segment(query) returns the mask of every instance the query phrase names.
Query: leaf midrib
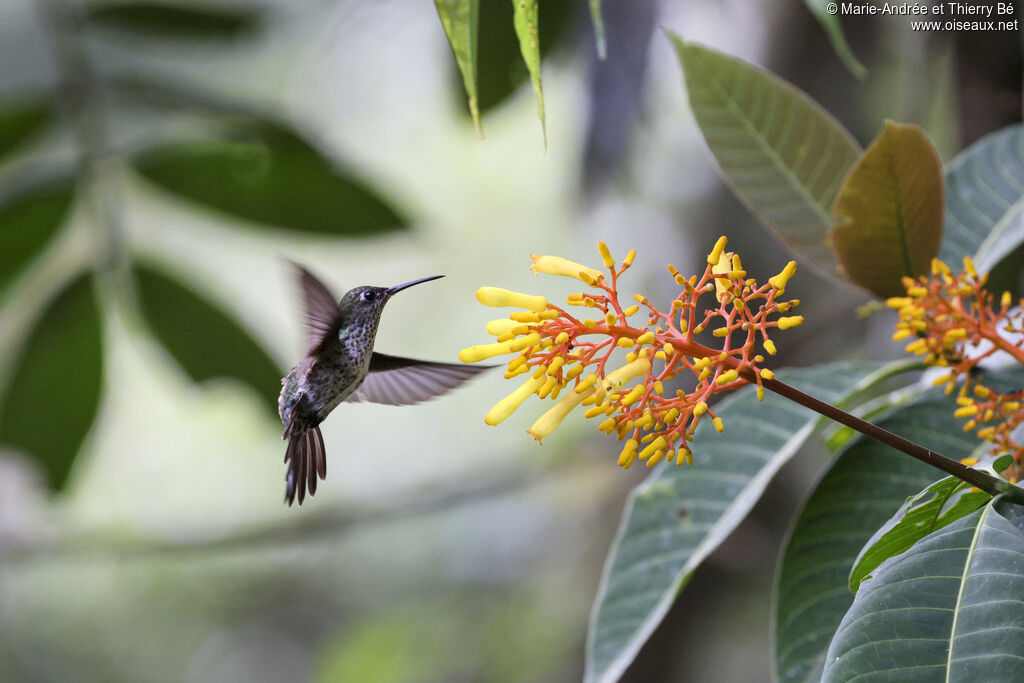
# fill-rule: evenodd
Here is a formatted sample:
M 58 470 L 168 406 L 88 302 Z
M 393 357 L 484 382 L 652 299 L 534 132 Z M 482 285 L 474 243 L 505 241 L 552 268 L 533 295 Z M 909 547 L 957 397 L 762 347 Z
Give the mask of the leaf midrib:
M 955 604 L 953 611 L 953 619 L 950 630 L 946 669 L 944 679 L 946 683 L 950 683 L 950 673 L 953 660 L 953 652 L 958 622 L 964 595 L 964 590 L 974 554 L 976 550 L 985 521 L 992 508 L 991 503 L 982 510 L 970 544 L 967 549 L 967 553 Z

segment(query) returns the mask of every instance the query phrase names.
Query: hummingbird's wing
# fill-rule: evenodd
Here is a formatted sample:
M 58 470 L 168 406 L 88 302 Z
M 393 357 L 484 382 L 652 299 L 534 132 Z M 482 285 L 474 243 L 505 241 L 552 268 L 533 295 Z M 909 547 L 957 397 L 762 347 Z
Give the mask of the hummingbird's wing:
M 474 366 L 414 360 L 373 352 L 368 374 L 360 386 L 346 400 L 352 402 L 364 401 L 393 405 L 410 405 L 439 396 L 456 387 L 492 366 Z
M 314 354 L 325 340 L 336 335 L 340 327 L 340 307 L 329 289 L 309 271 L 300 265 L 294 264 L 298 271 L 300 285 L 302 292 L 307 329 L 308 354 Z

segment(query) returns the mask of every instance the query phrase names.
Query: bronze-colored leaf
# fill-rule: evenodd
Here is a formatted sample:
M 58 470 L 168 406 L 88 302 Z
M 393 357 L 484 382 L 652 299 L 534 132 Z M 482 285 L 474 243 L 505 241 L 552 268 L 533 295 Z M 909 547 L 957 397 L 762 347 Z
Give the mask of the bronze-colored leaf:
M 862 155 L 848 175 L 837 197 L 833 213 L 836 224 L 831 234 L 836 252 L 843 267 L 853 281 L 881 298 L 904 293 L 901 277 L 922 275 L 928 272 L 930 261 L 938 253 L 943 227 L 943 183 L 941 162 L 931 142 L 919 126 L 887 121 L 882 131 Z

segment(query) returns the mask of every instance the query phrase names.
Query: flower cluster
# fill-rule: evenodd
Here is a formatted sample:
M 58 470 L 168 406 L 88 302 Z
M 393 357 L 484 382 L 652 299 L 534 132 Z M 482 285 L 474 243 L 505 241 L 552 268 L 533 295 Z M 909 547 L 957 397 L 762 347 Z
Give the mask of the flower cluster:
M 583 404 L 586 418 L 604 416 L 600 429 L 625 441 L 618 462 L 626 469 L 639 459 L 652 466 L 664 459 L 680 464 L 693 462 L 688 445 L 699 422 L 707 418 L 720 433 L 725 425 L 710 406 L 712 395 L 753 383 L 762 399 L 765 385 L 773 380 L 773 372 L 760 366 L 764 361 L 759 348 L 774 356 L 776 348 L 768 333 L 773 329 L 785 330 L 803 323 L 802 316 L 777 316 L 798 306 L 799 300 L 779 301 L 796 269 L 794 261 L 763 285 L 748 277 L 737 254 L 725 252 L 726 238 L 721 237 L 708 256 L 703 275 L 686 278 L 672 265 L 667 267 L 681 290 L 665 313 L 640 294 L 626 307 L 620 300 L 617 280 L 635 259 L 634 249 L 618 265 L 603 242 L 597 246 L 608 274 L 556 256 L 532 256 L 534 272 L 573 277 L 591 287 L 590 292 L 568 295 L 566 310 L 543 298 L 485 286 L 475 294 L 483 305 L 525 309 L 487 324 L 487 332 L 497 337 L 497 342 L 465 348 L 460 354 L 462 362 L 476 362 L 503 354 L 514 354 L 504 377 L 528 376 L 521 386 L 493 407 L 484 418 L 489 425 L 501 423 L 532 395 L 558 401 L 527 430 L 538 442 L 553 431 L 572 410 Z M 695 389 L 668 391 L 664 385 L 684 371 L 696 377 Z M 626 350 L 625 363 L 613 369 L 609 366 L 616 348 Z M 588 317 L 569 313 L 570 308 L 581 309 Z M 632 323 L 629 319 L 639 315 L 644 322 Z M 697 341 L 698 335 L 714 347 Z
M 956 416 L 967 419 L 964 431 L 975 430 L 980 438 L 993 442 L 993 453 L 1010 453 L 1014 456 L 1018 475 L 1024 462 L 1024 447 L 1012 438 L 1013 431 L 1024 422 L 1024 390 L 1006 393 L 1000 393 L 982 384 L 971 373 L 980 362 L 1000 352 L 1006 352 L 1024 365 L 1024 329 L 1021 308 L 1010 308 L 1014 303 L 1009 292 L 1004 292 L 996 305 L 995 297 L 985 289 L 987 274 L 978 274 L 970 258 L 964 258 L 964 271 L 955 276 L 946 264 L 934 258 L 930 277 L 903 278 L 907 296 L 888 299 L 886 304 L 900 314 L 893 340 L 912 339 L 905 348 L 907 352 L 923 356 L 926 364 L 949 368 L 949 372 L 936 380 L 935 385 L 945 385 L 947 394 L 951 394 L 962 377 L 958 392 Z

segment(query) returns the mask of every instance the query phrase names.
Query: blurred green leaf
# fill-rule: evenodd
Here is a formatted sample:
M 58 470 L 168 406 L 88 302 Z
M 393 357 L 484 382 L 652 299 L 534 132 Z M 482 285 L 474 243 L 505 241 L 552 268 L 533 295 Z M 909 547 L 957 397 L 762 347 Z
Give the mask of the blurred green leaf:
M 726 538 L 757 502 L 772 476 L 804 444 L 820 417 L 800 405 L 770 393 L 759 403 L 753 390 L 747 388 L 716 405 L 716 411 L 727 427 L 720 435 L 705 420 L 691 445 L 695 463 L 690 467 L 662 466 L 630 494 L 614 544 L 608 556 L 591 618 L 587 644 L 585 679 L 587 683 L 616 681 L 663 618 L 696 567 Z M 779 378 L 826 401 L 837 403 L 908 366 L 839 363 L 778 372 Z
M 169 275 L 144 265 L 137 265 L 134 270 L 139 306 L 151 331 L 194 381 L 200 382 L 219 377 L 235 378 L 252 387 L 275 413 L 282 372 L 264 349 L 227 313 Z
M 825 30 L 836 54 L 847 70 L 858 79 L 863 79 L 868 73 L 866 68 L 856 59 L 845 38 L 839 18 L 838 13 L 829 13 L 826 8 L 830 4 L 829 0 L 804 0 L 804 3 L 819 22 Z
M 45 472 L 50 486 L 58 490 L 64 486 L 76 456 L 96 417 L 101 395 L 103 365 L 101 321 L 91 277 L 82 275 L 64 288 L 48 307 L 28 337 L 23 351 L 16 363 L 11 381 L 4 389 L 0 403 L 0 441 L 22 450 L 38 462 Z
M 0 201 L 0 243 L 3 247 L 0 251 L 0 292 L 30 263 L 39 255 L 64 223 L 74 195 L 74 186 L 71 178 L 31 185 Z
M 236 126 L 237 139 L 169 142 L 142 151 L 134 160 L 137 170 L 148 179 L 182 198 L 255 222 L 293 230 L 337 236 L 362 236 L 405 227 L 407 222 L 366 182 L 328 159 L 293 131 L 281 125 L 258 121 Z
M 49 102 L 42 98 L 10 98 L 0 103 L 0 159 L 7 155 L 10 151 L 29 138 L 40 129 L 53 114 Z
M 538 115 L 542 124 L 542 130 L 545 146 L 547 145 L 545 113 L 541 77 L 541 56 L 540 52 L 538 0 L 512 0 L 514 8 L 513 22 L 523 60 L 529 72 L 534 91 L 537 99 Z
M 1024 201 L 1020 201 L 1008 210 L 1006 215 L 994 226 L 986 239 L 982 242 L 974 259 L 976 268 L 983 272 L 989 272 L 1002 264 L 1003 260 L 1012 255 L 1024 244 Z
M 232 5 L 192 2 L 169 3 L 159 2 L 111 2 L 94 5 L 85 15 L 87 23 L 97 27 L 109 28 L 141 34 L 148 37 L 195 40 L 218 40 L 233 39 L 259 27 L 261 16 L 259 12 L 242 4 Z
M 884 561 L 907 550 L 916 542 L 935 531 L 967 515 L 988 503 L 992 496 L 955 477 L 948 476 L 937 481 L 907 500 L 900 508 L 872 537 L 865 545 L 856 559 L 850 574 L 849 583 L 850 589 L 855 593 L 865 578 Z M 1012 456 L 1004 455 L 999 464 L 999 471 L 1007 468 L 1013 461 Z M 998 477 L 997 471 L 993 467 L 979 464 L 974 466 Z M 975 452 L 977 457 L 978 449 L 983 454 L 992 448 L 990 443 L 983 443 Z
M 822 477 L 801 510 L 784 549 L 774 595 L 774 655 L 776 679 L 782 683 L 819 681 L 829 643 L 854 596 L 849 587 L 850 572 L 862 547 L 910 495 L 934 482 L 938 471 L 872 439 L 858 436 Z M 968 456 L 978 444 L 976 437 L 957 428 L 958 421 L 951 415 L 956 405 L 939 390 L 932 390 L 917 400 L 896 410 L 876 423 L 890 431 L 955 459 Z
M 477 71 L 479 94 L 479 110 L 484 113 L 503 104 L 508 97 L 519 89 L 530 77 L 524 61 L 513 24 L 514 8 L 509 1 L 482 2 L 479 8 L 478 63 Z M 545 58 L 568 39 L 573 11 L 579 0 L 545 0 L 538 5 L 539 23 L 544 28 L 539 37 L 540 58 Z
M 884 562 L 862 586 L 839 626 L 826 657 L 822 682 L 862 680 L 1017 681 L 1024 656 L 1024 611 L 1020 608 L 1024 587 L 1024 520 L 1021 506 L 1004 503 L 998 498 L 981 509 L 922 539 L 907 551 Z
M 435 0 L 435 5 L 437 10 L 462 77 L 468 100 L 469 109 L 475 126 L 479 135 L 483 136 L 478 103 L 478 77 L 477 73 L 479 20 L 479 0 Z
M 845 271 L 854 282 L 882 298 L 906 294 L 901 279 L 927 274 L 933 257 L 937 255 L 942 236 L 943 214 L 943 183 L 941 163 L 930 140 L 919 126 L 886 121 L 883 129 L 853 167 L 839 191 L 833 212 L 836 224 L 831 234 L 836 252 Z
M 601 0 L 589 0 L 589 8 L 594 31 L 596 48 L 600 60 L 605 60 L 607 56 L 607 52 L 606 35 L 601 4 Z
M 988 265 L 997 254 L 1008 252 L 1009 243 L 1003 233 L 1016 224 L 1024 201 L 1024 126 L 1017 124 L 982 138 L 961 153 L 947 165 L 945 172 L 946 198 L 945 233 L 939 257 L 956 270 L 965 256 L 982 256 Z M 981 250 L 985 249 L 991 256 L 986 256 Z
M 799 89 L 770 73 L 745 62 L 669 34 L 680 59 L 691 108 L 710 149 L 734 192 L 772 233 L 806 265 L 835 281 L 837 258 L 827 241 L 827 233 L 833 226 L 831 207 L 842 183 L 861 152 L 851 135 L 830 115 Z

